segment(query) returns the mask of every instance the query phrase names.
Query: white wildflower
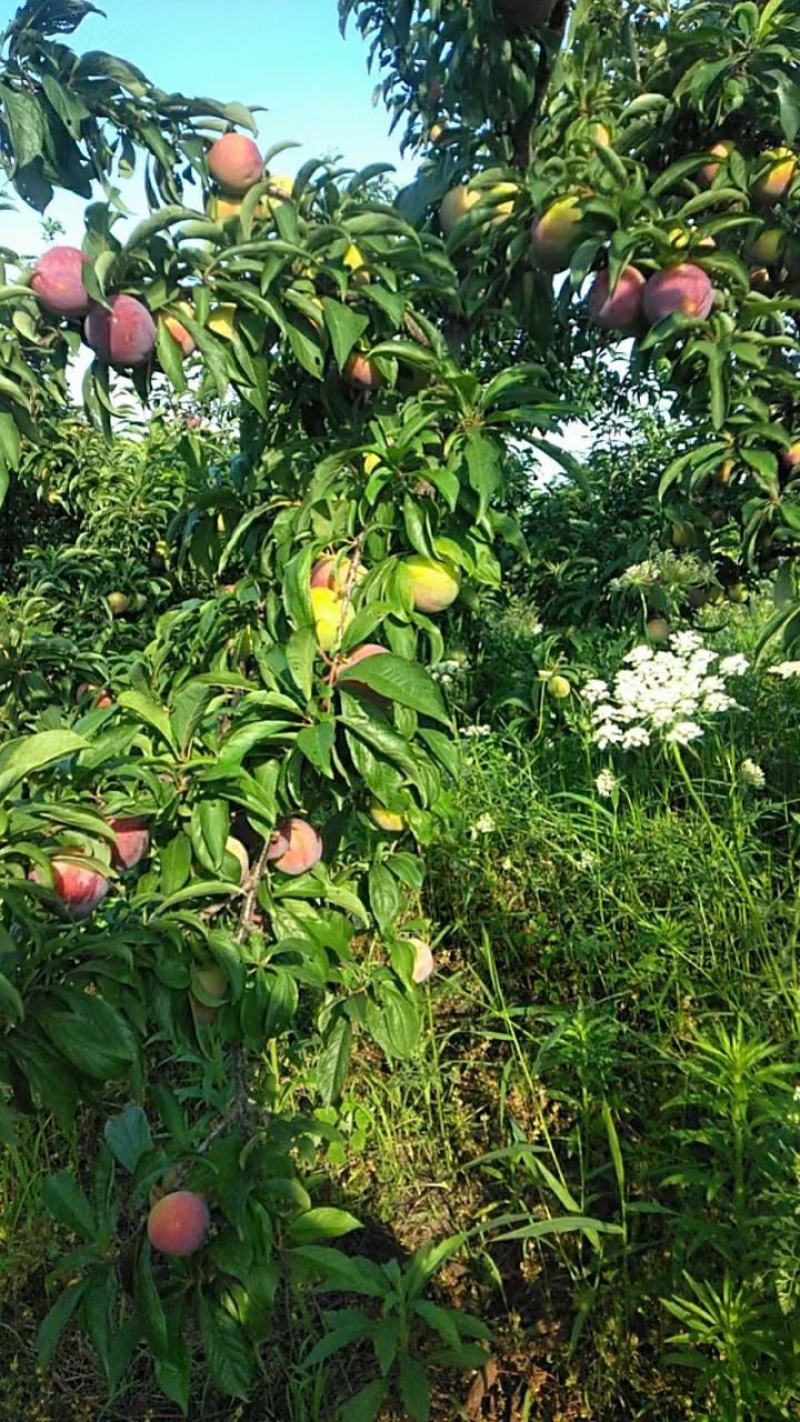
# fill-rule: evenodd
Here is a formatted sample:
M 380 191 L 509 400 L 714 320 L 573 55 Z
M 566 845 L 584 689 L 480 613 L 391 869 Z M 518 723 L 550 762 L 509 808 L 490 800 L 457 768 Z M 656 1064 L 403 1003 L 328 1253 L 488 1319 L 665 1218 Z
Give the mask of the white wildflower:
M 785 661 L 768 668 L 769 673 L 776 675 L 785 680 L 800 676 L 800 661 Z
M 763 789 L 765 785 L 766 781 L 764 770 L 753 759 L 748 757 L 743 760 L 740 767 L 740 776 L 743 783 L 748 786 L 755 789 Z
M 637 665 L 652 660 L 655 654 L 652 648 L 644 644 L 640 644 L 631 650 L 622 660 L 633 665 Z
M 719 667 L 720 674 L 725 677 L 736 676 L 742 675 L 748 670 L 749 664 L 747 658 L 743 655 L 738 653 L 730 655 L 722 660 Z M 796 665 L 800 672 L 800 663 L 787 665 Z
M 686 745 L 702 736 L 706 719 L 735 708 L 738 704 L 728 692 L 727 677 L 741 674 L 748 663 L 737 655 L 720 662 L 717 652 L 703 646 L 700 634 L 695 631 L 684 631 L 673 635 L 668 649 L 655 650 L 645 645 L 636 646 L 624 657 L 611 685 L 596 679 L 589 682 L 583 692 L 590 705 L 594 743 L 603 750 L 617 744 L 626 750 L 649 746 L 654 737 L 662 737 L 668 744 Z
M 493 832 L 495 828 L 495 822 L 490 813 L 483 813 L 475 822 L 474 829 L 477 833 L 484 834 L 488 834 Z
M 608 686 L 607 682 L 600 679 L 591 679 L 584 685 L 582 693 L 584 698 L 591 704 L 595 703 L 608 695 Z
M 615 744 L 621 743 L 623 734 L 622 730 L 611 722 L 607 722 L 598 726 L 595 732 L 594 737 L 595 742 L 600 749 L 604 750 Z
M 577 869 L 587 871 L 595 867 L 597 860 L 597 856 L 589 851 L 583 850 L 577 861 Z
M 463 737 L 482 737 L 491 734 L 492 727 L 487 724 L 480 724 L 461 728 L 460 733 Z
M 671 648 L 678 657 L 688 657 L 700 650 L 702 645 L 702 637 L 695 631 L 688 630 L 678 632 L 673 635 L 670 641 Z M 715 660 L 716 654 L 710 653 L 711 658 Z
M 623 749 L 634 749 L 647 747 L 650 743 L 650 734 L 644 727 L 638 726 L 632 726 L 622 735 L 621 742 Z
M 611 799 L 619 784 L 617 777 L 611 769 L 606 768 L 599 773 L 596 778 L 595 784 L 598 795 L 602 798 Z
M 703 733 L 702 727 L 695 722 L 689 721 L 678 721 L 666 733 L 666 742 L 682 745 L 687 745 L 692 741 L 702 737 Z

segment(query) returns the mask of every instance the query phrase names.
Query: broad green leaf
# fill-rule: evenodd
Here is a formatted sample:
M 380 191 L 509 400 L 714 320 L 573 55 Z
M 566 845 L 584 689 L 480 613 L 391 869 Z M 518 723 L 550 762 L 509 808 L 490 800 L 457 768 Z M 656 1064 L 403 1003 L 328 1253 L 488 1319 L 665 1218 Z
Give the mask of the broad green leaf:
M 135 1172 L 142 1156 L 153 1147 L 146 1115 L 142 1108 L 132 1104 L 123 1111 L 106 1122 L 104 1129 L 104 1137 L 112 1153 L 122 1166 L 131 1173 Z
M 7 795 L 10 790 L 28 775 L 55 761 L 87 748 L 87 741 L 70 730 L 41 732 L 9 742 L 0 753 L 0 799 Z
M 71 1231 L 80 1235 L 88 1241 L 94 1238 L 97 1226 L 90 1204 L 74 1177 L 67 1171 L 61 1171 L 55 1175 L 47 1177 L 42 1184 L 41 1192 L 43 1205 L 57 1221 Z
M 296 1217 L 288 1226 L 288 1235 L 293 1244 L 300 1244 L 322 1238 L 338 1238 L 362 1227 L 360 1221 L 347 1211 L 331 1207 L 316 1207 Z
M 338 680 L 343 685 L 353 682 L 364 684 L 390 701 L 395 701 L 433 719 L 449 724 L 449 718 L 444 707 L 439 690 L 429 673 L 420 665 L 390 653 L 366 658 L 352 668 L 341 671 Z
M 89 1279 L 85 1278 L 68 1286 L 59 1296 L 41 1323 L 37 1335 L 37 1349 L 41 1363 L 44 1368 L 49 1368 L 54 1354 L 64 1330 L 88 1288 Z
M 209 1302 L 202 1293 L 198 1298 L 198 1310 L 203 1346 L 210 1377 L 223 1394 L 247 1401 L 250 1391 L 253 1369 L 252 1357 L 242 1330 L 232 1317 L 217 1304 Z

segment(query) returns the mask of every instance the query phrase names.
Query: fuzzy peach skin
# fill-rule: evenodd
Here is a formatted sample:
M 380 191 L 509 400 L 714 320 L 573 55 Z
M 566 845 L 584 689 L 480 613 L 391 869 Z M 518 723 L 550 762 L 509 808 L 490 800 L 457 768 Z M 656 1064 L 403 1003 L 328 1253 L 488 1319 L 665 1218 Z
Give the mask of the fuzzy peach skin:
M 188 1190 L 178 1190 L 165 1195 L 150 1210 L 147 1223 L 148 1236 L 153 1249 L 172 1257 L 185 1257 L 193 1254 L 201 1248 L 206 1238 L 210 1221 L 208 1208 L 202 1196 Z
M 280 854 L 273 853 L 271 845 L 269 856 L 274 862 L 277 869 L 290 876 L 297 876 L 306 872 L 317 864 L 321 859 L 323 850 L 322 840 L 313 826 L 301 817 L 293 816 L 276 826 L 276 832 L 279 837 L 276 843 L 276 847 L 287 844 Z

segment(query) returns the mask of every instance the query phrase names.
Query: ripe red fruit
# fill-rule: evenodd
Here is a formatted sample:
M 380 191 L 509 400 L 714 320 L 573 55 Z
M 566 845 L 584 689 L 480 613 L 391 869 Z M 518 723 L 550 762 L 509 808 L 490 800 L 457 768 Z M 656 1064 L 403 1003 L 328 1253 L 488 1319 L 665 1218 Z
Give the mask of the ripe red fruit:
M 31 288 L 45 309 L 55 315 L 72 319 L 87 316 L 91 306 L 91 300 L 83 284 L 84 265 L 91 265 L 91 260 L 87 254 L 72 246 L 56 246 L 44 253 L 36 263 L 31 282 Z
M 383 385 L 384 379 L 376 364 L 362 354 L 355 352 L 348 358 L 344 368 L 344 377 L 351 384 L 361 389 L 373 390 Z
M 88 917 L 105 897 L 110 887 L 109 880 L 96 871 L 73 862 L 54 858 L 51 862 L 54 891 L 72 917 L 77 919 Z M 38 883 L 42 882 L 39 872 L 35 868 L 30 874 L 31 880 Z
M 231 132 L 220 137 L 210 148 L 207 159 L 210 174 L 227 192 L 237 195 L 243 195 L 255 184 L 261 180 L 264 174 L 264 164 L 259 150 L 253 139 L 242 134 Z
M 643 304 L 644 314 L 648 322 L 653 324 L 676 312 L 702 319 L 707 317 L 713 305 L 713 287 L 710 279 L 703 269 L 692 263 L 682 263 L 656 273 L 648 279 L 644 291 Z
M 635 334 L 641 325 L 643 296 L 646 280 L 642 273 L 634 267 L 628 267 L 621 273 L 613 292 L 610 288 L 610 276 L 608 270 L 600 271 L 595 278 L 588 299 L 588 310 L 590 318 L 603 329 L 616 331 L 622 334 Z
M 134 297 L 121 294 L 112 298 L 108 309 L 97 304 L 92 307 L 84 324 L 84 340 L 102 361 L 115 367 L 130 368 L 141 366 L 147 363 L 156 345 L 156 326 L 146 306 Z
M 112 862 L 117 869 L 129 869 L 141 861 L 149 847 L 150 837 L 146 819 L 142 817 L 120 817 L 109 819 L 109 826 L 115 831 L 116 840 L 112 848 Z
M 291 876 L 297 876 L 306 872 L 321 860 L 323 849 L 322 840 L 313 826 L 302 818 L 293 816 L 283 821 L 278 825 L 271 841 L 268 856 L 280 871 Z
M 165 1195 L 150 1210 L 147 1223 L 148 1237 L 153 1248 L 171 1257 L 183 1257 L 193 1254 L 203 1246 L 210 1222 L 208 1208 L 203 1197 L 191 1191 L 179 1190 Z

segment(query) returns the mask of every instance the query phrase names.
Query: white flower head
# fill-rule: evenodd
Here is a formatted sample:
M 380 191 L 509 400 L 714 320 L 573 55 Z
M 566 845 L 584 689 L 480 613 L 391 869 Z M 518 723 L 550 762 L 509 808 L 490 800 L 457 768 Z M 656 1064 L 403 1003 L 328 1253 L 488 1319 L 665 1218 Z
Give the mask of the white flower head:
M 720 660 L 716 652 L 704 646 L 700 633 L 689 630 L 672 635 L 669 647 L 656 650 L 646 645 L 636 646 L 626 655 L 610 686 L 598 679 L 588 682 L 583 694 L 591 707 L 594 743 L 602 750 L 618 744 L 624 750 L 648 747 L 655 738 L 674 745 L 687 745 L 701 737 L 708 719 L 735 708 L 737 704 L 727 689 L 727 677 L 741 674 L 747 667 L 746 659 L 738 655 Z
M 475 822 L 474 829 L 477 833 L 484 834 L 489 834 L 493 832 L 495 828 L 495 822 L 490 813 L 483 813 Z
M 600 679 L 590 679 L 584 686 L 582 690 L 583 696 L 591 705 L 602 699 L 608 696 L 609 689 L 607 682 Z
M 678 657 L 688 657 L 700 649 L 702 645 L 701 635 L 694 631 L 688 630 L 675 633 L 670 640 L 672 649 Z M 716 654 L 711 653 L 711 658 L 715 658 Z
M 719 669 L 720 674 L 724 677 L 739 676 L 745 674 L 749 667 L 748 659 L 743 655 L 738 653 L 727 656 L 720 662 Z
M 768 672 L 785 680 L 791 679 L 800 676 L 800 661 L 785 661 L 768 668 Z
M 703 728 L 694 721 L 678 721 L 666 732 L 666 739 L 670 744 L 685 745 L 703 736 Z
M 618 787 L 619 783 L 618 779 L 611 769 L 607 768 L 599 773 L 596 778 L 595 784 L 598 795 L 602 798 L 611 799 Z
M 755 789 L 763 789 L 766 782 L 765 774 L 761 766 L 756 763 L 753 759 L 748 757 L 743 760 L 740 766 L 740 777 L 743 784 Z

